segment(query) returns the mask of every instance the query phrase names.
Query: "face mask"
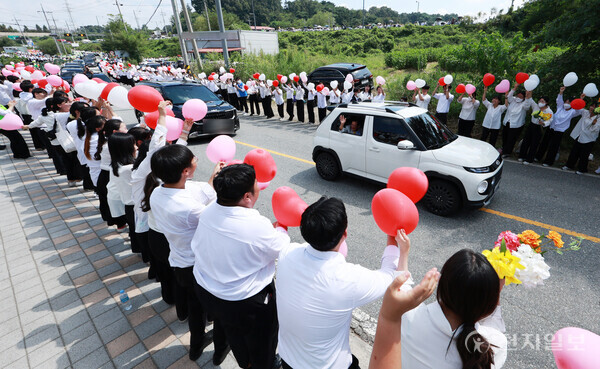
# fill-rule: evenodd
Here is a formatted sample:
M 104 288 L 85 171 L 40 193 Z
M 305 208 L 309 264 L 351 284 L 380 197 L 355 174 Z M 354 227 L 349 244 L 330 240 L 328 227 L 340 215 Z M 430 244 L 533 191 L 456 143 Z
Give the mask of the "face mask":
M 563 106 L 565 110 L 569 110 L 571 107 L 571 105 L 567 103 L 568 104 L 564 104 Z
M 541 108 L 545 107 L 547 105 L 544 103 L 538 103 L 538 106 Z
M 515 98 L 515 102 L 519 103 L 523 101 L 523 99 L 519 98 Z

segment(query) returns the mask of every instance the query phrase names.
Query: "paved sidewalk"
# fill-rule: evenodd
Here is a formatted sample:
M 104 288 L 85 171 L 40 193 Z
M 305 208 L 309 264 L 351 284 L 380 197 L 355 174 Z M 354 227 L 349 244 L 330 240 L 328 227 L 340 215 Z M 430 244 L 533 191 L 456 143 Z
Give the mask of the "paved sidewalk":
M 92 193 L 68 187 L 66 177 L 57 175 L 46 153 L 32 151 L 33 157 L 25 160 L 13 159 L 9 149 L 0 152 L 0 307 L 0 367 L 7 368 L 123 368 L 127 367 L 146 368 L 212 368 L 212 344 L 195 364 L 188 359 L 189 335 L 187 323 L 177 321 L 175 309 L 162 301 L 159 284 L 146 279 L 148 268 L 139 255 L 131 253 L 127 233 L 117 233 L 113 226 L 108 228 L 98 212 L 98 202 Z M 354 335 L 351 339 L 353 352 L 359 359 L 363 368 L 367 368 L 371 347 Z M 124 288 L 130 296 L 133 307 L 129 312 L 120 308 L 118 294 Z M 230 354 L 220 368 L 238 368 L 234 358 Z M 29 133 L 22 134 L 32 148 Z

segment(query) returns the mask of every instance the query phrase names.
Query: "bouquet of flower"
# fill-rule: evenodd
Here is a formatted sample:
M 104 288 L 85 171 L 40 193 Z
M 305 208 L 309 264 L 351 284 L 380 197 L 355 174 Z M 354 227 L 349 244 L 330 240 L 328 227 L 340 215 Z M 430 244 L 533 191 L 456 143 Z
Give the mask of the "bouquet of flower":
M 549 251 L 553 251 L 559 254 L 563 254 L 564 242 L 561 235 L 555 231 L 551 231 L 546 235 L 539 235 L 532 230 L 526 230 L 519 234 L 516 234 L 510 231 L 505 231 L 500 234 L 492 250 L 483 250 L 483 254 L 494 268 L 498 274 L 500 279 L 505 279 L 506 285 L 513 284 L 522 284 L 527 287 L 532 287 L 543 283 L 544 280 L 550 277 L 549 271 L 550 267 L 546 264 L 543 255 Z M 568 246 L 568 250 L 579 250 L 583 238 L 579 237 L 571 241 Z
M 600 107 L 597 107 L 594 111 L 595 114 L 600 114 Z
M 544 121 L 548 121 L 552 116 L 552 114 L 548 112 L 542 112 L 538 110 L 534 112 L 533 111 L 532 116 L 533 118 L 540 119 Z

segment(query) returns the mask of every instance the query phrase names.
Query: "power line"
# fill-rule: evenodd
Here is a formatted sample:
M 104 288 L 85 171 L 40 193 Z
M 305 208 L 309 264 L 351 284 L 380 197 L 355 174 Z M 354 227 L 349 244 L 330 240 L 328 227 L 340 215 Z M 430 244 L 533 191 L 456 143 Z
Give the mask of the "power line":
M 156 13 L 162 2 L 162 0 L 160 0 L 154 11 L 149 19 L 146 23 L 145 26 L 147 26 L 152 19 L 153 17 Z M 163 21 L 164 23 L 164 18 Z

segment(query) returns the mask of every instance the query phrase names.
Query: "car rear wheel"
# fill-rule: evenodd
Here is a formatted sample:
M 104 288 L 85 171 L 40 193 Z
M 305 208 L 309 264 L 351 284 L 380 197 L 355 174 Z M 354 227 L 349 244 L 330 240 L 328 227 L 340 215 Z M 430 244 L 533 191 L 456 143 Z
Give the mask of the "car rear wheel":
M 436 215 L 445 216 L 453 215 L 461 209 L 461 197 L 458 188 L 453 183 L 442 180 L 434 180 L 430 182 L 429 187 L 424 199 L 425 205 L 429 211 Z
M 341 175 L 341 169 L 335 157 L 331 153 L 323 152 L 318 154 L 316 158 L 316 168 L 318 173 L 322 178 L 326 180 L 331 181 L 338 179 Z

